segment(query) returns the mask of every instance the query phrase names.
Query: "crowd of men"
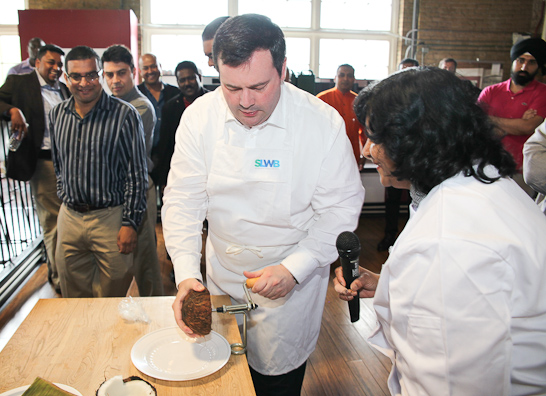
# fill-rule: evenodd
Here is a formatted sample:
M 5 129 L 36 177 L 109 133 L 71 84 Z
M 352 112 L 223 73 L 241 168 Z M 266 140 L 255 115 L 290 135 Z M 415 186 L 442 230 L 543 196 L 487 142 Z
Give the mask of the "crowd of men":
M 135 84 L 136 65 L 130 50 L 122 45 L 111 45 L 100 58 L 94 50 L 85 46 L 74 47 L 67 55 L 59 46 L 44 43 L 41 38 L 32 38 L 28 45 L 29 58 L 10 69 L 5 83 L 0 89 L 0 113 L 11 122 L 11 131 L 19 134 L 21 145 L 17 151 L 10 151 L 6 163 L 7 176 L 13 179 L 30 182 L 47 254 L 48 280 L 57 292 L 65 297 L 89 297 L 124 296 L 134 276 L 140 296 L 163 295 L 163 287 L 157 253 L 155 228 L 157 219 L 157 191 L 161 194 L 166 184 L 176 131 L 182 112 L 196 99 L 209 91 L 203 88 L 201 73 L 192 61 L 183 61 L 176 67 L 177 87 L 163 82 L 161 66 L 154 54 L 144 54 L 137 65 L 144 80 L 139 86 Z M 104 93 L 102 81 L 106 84 L 112 95 Z M 64 69 L 67 84 L 61 82 Z
M 259 308 L 253 315 L 253 326 L 249 327 L 248 358 L 257 395 L 299 395 L 307 360 L 317 341 L 324 306 L 307 302 L 325 300 L 330 265 L 336 258 L 335 237 L 343 231 L 356 229 L 365 193 L 358 172 L 362 168 L 366 126 L 355 117 L 355 68 L 343 63 L 336 69 L 335 86 L 314 97 L 284 81 L 287 74 L 284 37 L 279 27 L 260 14 L 219 18 L 207 26 L 202 36 L 205 55 L 220 74 L 220 87 L 210 93 L 204 86 L 201 72 L 192 61 L 179 62 L 174 71 L 178 87 L 163 82 L 161 64 L 154 54 L 143 54 L 136 63 L 128 47 L 113 44 L 100 56 L 89 46 L 77 46 L 68 52 L 35 38 L 29 44 L 29 59 L 15 67 L 0 90 L 0 114 L 11 121 L 12 131 L 20 134 L 21 146 L 7 157 L 7 176 L 31 183 L 47 252 L 49 281 L 63 297 L 96 297 L 125 296 L 134 277 L 141 297 L 164 294 L 156 247 L 157 194 L 164 200 L 162 218 L 166 246 L 173 263 L 178 294 L 172 307 L 178 324 L 187 334 L 193 335 L 180 316 L 184 298 L 190 290 L 201 291 L 205 284 L 212 294 L 228 294 L 235 301 L 245 301 L 241 285 L 246 278 L 259 278 L 253 289 Z M 546 113 L 546 86 L 535 79 L 546 63 L 546 43 L 540 39 L 527 39 L 512 47 L 512 76 L 508 81 L 485 89 L 479 98 L 529 184 L 544 197 L 546 133 L 543 123 Z M 397 238 L 400 190 L 387 185 L 387 226 L 378 250 L 387 250 Z M 200 271 L 203 222 L 208 219 L 206 283 Z M 455 74 L 458 62 L 445 57 L 438 66 Z M 398 69 L 420 66 L 415 59 L 404 59 Z M 144 81 L 136 86 L 135 77 L 137 66 Z M 60 81 L 64 66 L 66 85 Z M 112 95 L 103 90 L 103 79 Z M 532 133 L 524 154 L 522 147 Z M 522 176 L 517 181 L 527 189 Z

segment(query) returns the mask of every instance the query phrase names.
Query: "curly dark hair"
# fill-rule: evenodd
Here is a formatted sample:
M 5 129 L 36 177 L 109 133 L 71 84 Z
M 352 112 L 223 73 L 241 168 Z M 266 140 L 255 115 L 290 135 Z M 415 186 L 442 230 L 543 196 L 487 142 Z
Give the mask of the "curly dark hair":
M 447 179 L 461 172 L 466 176 L 471 176 L 484 183 L 492 183 L 500 178 L 487 176 L 483 169 L 489 164 L 497 168 L 501 177 L 510 176 L 515 172 L 515 163 L 512 157 L 503 147 L 487 115 L 477 103 L 476 91 L 468 81 L 461 80 L 452 73 L 434 67 L 420 67 L 397 72 L 384 80 L 363 90 L 355 100 L 354 107 L 357 116 L 362 125 L 366 125 L 366 134 L 372 142 L 382 145 L 387 155 L 394 163 L 396 170 L 391 173 L 400 180 L 408 180 L 417 190 L 426 193 Z
M 214 63 L 217 67 L 219 58 L 224 64 L 233 67 L 237 67 L 247 62 L 256 50 L 269 50 L 272 56 L 273 64 L 281 78 L 285 77 L 281 74 L 286 52 L 286 46 L 283 32 L 278 25 L 274 24 L 271 19 L 265 16 L 257 14 L 245 14 L 229 18 L 223 23 L 216 33 L 213 44 L 213 55 Z

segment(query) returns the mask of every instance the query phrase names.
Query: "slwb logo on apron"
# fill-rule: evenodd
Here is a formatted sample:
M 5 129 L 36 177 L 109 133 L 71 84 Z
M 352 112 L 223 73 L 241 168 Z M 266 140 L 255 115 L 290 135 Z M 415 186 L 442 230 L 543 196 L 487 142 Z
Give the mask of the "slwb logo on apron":
M 268 160 L 262 159 L 264 160 L 258 159 L 256 160 L 255 161 L 255 167 L 273 167 L 275 168 L 280 167 L 280 164 L 279 160 Z

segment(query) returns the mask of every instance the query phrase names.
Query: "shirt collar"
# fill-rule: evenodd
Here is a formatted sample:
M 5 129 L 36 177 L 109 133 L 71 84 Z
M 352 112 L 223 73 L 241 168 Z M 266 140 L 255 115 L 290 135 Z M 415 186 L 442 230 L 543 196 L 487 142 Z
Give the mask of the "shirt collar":
M 99 100 L 91 110 L 87 113 L 85 117 L 91 114 L 97 109 L 108 110 L 111 108 L 111 104 L 110 99 L 120 100 L 112 97 L 106 93 L 103 88 L 101 95 Z M 67 100 L 63 101 L 60 105 L 64 111 L 68 111 L 79 117 L 75 109 L 75 100 L 73 95 Z
M 130 103 L 131 101 L 135 99 L 139 96 L 136 86 L 134 86 L 127 94 L 119 98 L 125 101 Z
M 522 90 L 515 94 L 511 91 L 511 84 L 512 80 L 511 78 L 508 80 L 506 80 L 506 89 L 513 95 L 521 94 L 522 92 L 531 91 L 535 90 L 537 87 L 539 83 L 537 80 L 532 80 L 528 85 L 524 86 Z
M 60 91 L 60 85 L 58 80 L 56 81 L 55 82 L 53 86 L 49 85 L 37 70 L 35 70 L 35 72 L 38 78 L 40 85 L 41 88 L 43 88 L 54 91 Z
M 269 125 L 281 128 L 286 129 L 287 120 L 286 101 L 284 99 L 289 93 L 284 82 L 281 82 L 281 91 L 280 95 L 279 100 L 273 112 L 267 120 L 260 124 L 249 129 L 254 129 L 259 130 Z M 222 90 L 222 97 L 226 105 L 226 113 L 225 122 L 235 122 L 242 126 L 241 122 L 235 118 L 228 106 L 224 96 L 221 86 L 217 88 Z
M 348 96 L 353 97 L 357 94 L 350 90 L 344 93 L 341 91 L 336 87 L 335 88 L 336 90 L 339 95 L 344 96 Z

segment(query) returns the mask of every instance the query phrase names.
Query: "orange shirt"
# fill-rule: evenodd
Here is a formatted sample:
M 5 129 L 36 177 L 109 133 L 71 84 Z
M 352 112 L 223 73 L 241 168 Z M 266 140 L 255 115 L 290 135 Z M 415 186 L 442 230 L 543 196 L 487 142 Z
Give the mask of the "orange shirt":
M 331 106 L 335 108 L 345 121 L 347 135 L 351 143 L 357 164 L 360 160 L 360 132 L 362 131 L 362 127 L 357 119 L 353 109 L 353 104 L 354 100 L 357 95 L 354 91 L 350 91 L 344 94 L 336 88 L 334 88 L 321 92 L 316 96 Z

